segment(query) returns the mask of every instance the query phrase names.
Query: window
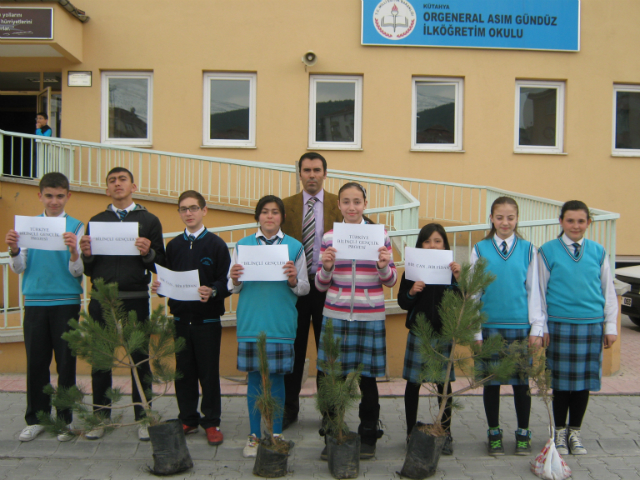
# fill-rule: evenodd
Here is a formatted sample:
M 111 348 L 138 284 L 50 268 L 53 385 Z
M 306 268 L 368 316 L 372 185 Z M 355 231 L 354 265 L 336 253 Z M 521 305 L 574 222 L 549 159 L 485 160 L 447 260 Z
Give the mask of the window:
M 256 113 L 256 74 L 228 73 L 205 73 L 204 78 L 204 87 L 203 96 L 204 100 L 203 137 L 203 145 L 222 147 L 255 147 Z
M 554 154 L 563 153 L 564 103 L 564 82 L 524 81 L 516 81 L 514 150 L 519 153 L 543 153 Z
M 631 156 L 640 156 L 640 86 L 620 85 L 614 85 L 613 112 L 613 142 L 612 153 L 616 155 Z
M 141 72 L 103 72 L 102 77 L 102 141 L 106 143 L 135 146 L 152 146 L 152 108 L 153 74 Z
M 413 81 L 412 100 L 412 132 L 411 149 L 425 151 L 462 151 L 463 79 L 437 78 L 421 78 L 415 77 Z
M 310 76 L 309 137 L 309 148 L 320 149 L 361 149 L 362 97 L 362 76 Z

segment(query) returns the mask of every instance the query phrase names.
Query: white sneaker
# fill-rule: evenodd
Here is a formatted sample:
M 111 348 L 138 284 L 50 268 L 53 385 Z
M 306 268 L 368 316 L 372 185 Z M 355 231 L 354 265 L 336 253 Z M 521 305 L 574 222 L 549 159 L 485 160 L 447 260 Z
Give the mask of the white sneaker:
M 568 437 L 569 447 L 571 454 L 576 455 L 583 455 L 587 454 L 587 449 L 583 445 L 581 441 L 580 434 L 580 429 L 576 429 L 568 428 Z
M 61 442 L 67 442 L 72 440 L 75 436 L 72 432 L 72 426 L 73 425 L 69 424 L 66 431 L 57 435 L 57 440 Z
M 249 435 L 245 446 L 243 450 L 243 456 L 246 458 L 257 457 L 257 452 L 259 441 L 256 436 L 252 434 L 253 435 Z
M 23 429 L 19 436 L 19 440 L 23 442 L 27 442 L 33 440 L 44 431 L 44 426 L 37 424 L 27 426 Z
M 96 440 L 100 439 L 104 436 L 104 432 L 105 433 L 103 428 L 98 427 L 91 430 L 85 434 L 85 438 L 88 440 Z
M 555 443 L 556 449 L 560 455 L 568 455 L 569 452 L 567 446 L 567 428 L 562 428 L 560 429 L 555 429 Z
M 148 430 L 148 426 L 144 425 L 140 425 L 138 431 L 138 437 L 140 441 L 150 441 L 150 438 Z

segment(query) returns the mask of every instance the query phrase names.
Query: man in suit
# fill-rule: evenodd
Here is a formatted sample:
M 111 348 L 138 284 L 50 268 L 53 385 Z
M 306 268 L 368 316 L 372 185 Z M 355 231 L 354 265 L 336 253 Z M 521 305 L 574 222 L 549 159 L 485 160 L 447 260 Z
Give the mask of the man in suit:
M 299 297 L 297 301 L 298 321 L 297 333 L 294 346 L 295 354 L 294 371 L 290 374 L 285 375 L 285 404 L 283 420 L 283 430 L 298 419 L 299 408 L 299 397 L 306 355 L 310 323 L 312 323 L 315 337 L 316 349 L 319 345 L 325 298 L 326 294 L 316 289 L 314 280 L 320 259 L 320 250 L 322 238 L 325 232 L 333 229 L 333 223 L 342 221 L 343 217 L 338 208 L 338 196 L 325 191 L 323 185 L 327 172 L 327 163 L 321 154 L 309 152 L 302 155 L 299 161 L 299 174 L 303 191 L 283 200 L 285 208 L 286 221 L 281 227 L 284 233 L 293 237 L 303 243 L 307 260 L 310 288 L 309 294 Z

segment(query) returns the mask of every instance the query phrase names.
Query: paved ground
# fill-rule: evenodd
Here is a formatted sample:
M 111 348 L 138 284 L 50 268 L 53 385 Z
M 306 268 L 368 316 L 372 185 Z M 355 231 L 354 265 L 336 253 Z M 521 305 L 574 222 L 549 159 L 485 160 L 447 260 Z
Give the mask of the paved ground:
M 147 467 L 152 461 L 150 444 L 137 441 L 137 430 L 133 427 L 124 428 L 93 442 L 81 438 L 62 444 L 45 434 L 28 443 L 20 443 L 17 438 L 24 425 L 25 394 L 23 376 L 0 376 L 0 479 L 78 479 L 87 480 L 148 478 Z M 606 380 L 601 394 L 592 396 L 583 428 L 583 440 L 590 453 L 583 457 L 565 456 L 575 479 L 640 479 L 640 368 L 640 329 L 623 319 L 622 350 L 623 367 L 618 374 Z M 515 419 L 512 397 L 504 396 L 502 402 L 502 426 L 505 431 L 507 456 L 495 458 L 486 456 L 486 425 L 481 396 L 469 395 L 460 399 L 464 409 L 455 412 L 452 429 L 455 450 L 453 457 L 442 457 L 434 479 L 535 479 L 528 469 L 532 457 L 513 456 Z M 231 479 L 252 477 L 253 459 L 243 459 L 242 451 L 248 430 L 246 399 L 241 395 L 243 387 L 229 381 L 225 387 L 226 395 L 223 399 L 223 419 L 221 428 L 225 435 L 225 443 L 217 448 L 208 446 L 203 432 L 188 437 L 187 442 L 195 465 L 192 470 L 174 478 Z M 360 478 L 385 479 L 397 478 L 404 459 L 405 432 L 404 409 L 402 395 L 404 383 L 397 381 L 379 385 L 382 393 L 390 395 L 381 399 L 381 413 L 386 435 L 379 441 L 376 459 L 361 463 Z M 289 461 L 289 479 L 330 478 L 326 463 L 318 460 L 323 444 L 317 433 L 319 419 L 312 397 L 305 396 L 302 400 L 301 420 L 286 431 L 286 437 L 296 443 Z M 532 404 L 531 427 L 534 431 L 533 450 L 537 454 L 544 446 L 548 423 L 548 416 L 542 401 L 536 398 Z M 174 418 L 177 412 L 175 397 L 169 396 L 155 404 L 166 418 Z M 429 398 L 422 398 L 420 416 L 429 417 Z M 357 427 L 357 412 L 351 412 L 348 419 L 350 426 Z M 305 393 L 312 391 L 310 381 Z M 127 412 L 125 419 L 132 417 L 132 412 Z

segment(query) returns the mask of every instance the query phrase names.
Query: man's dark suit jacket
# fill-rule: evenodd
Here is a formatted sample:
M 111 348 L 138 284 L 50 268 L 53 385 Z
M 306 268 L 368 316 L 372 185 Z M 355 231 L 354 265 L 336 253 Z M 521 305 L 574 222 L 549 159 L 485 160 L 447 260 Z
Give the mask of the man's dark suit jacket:
M 303 204 L 303 192 L 297 194 L 283 199 L 285 210 L 285 221 L 281 228 L 284 233 L 302 242 L 302 225 L 305 208 Z M 330 193 L 325 190 L 324 193 L 323 210 L 324 216 L 324 231 L 325 233 L 333 229 L 334 222 L 341 222 L 343 218 L 338 206 L 338 196 Z

